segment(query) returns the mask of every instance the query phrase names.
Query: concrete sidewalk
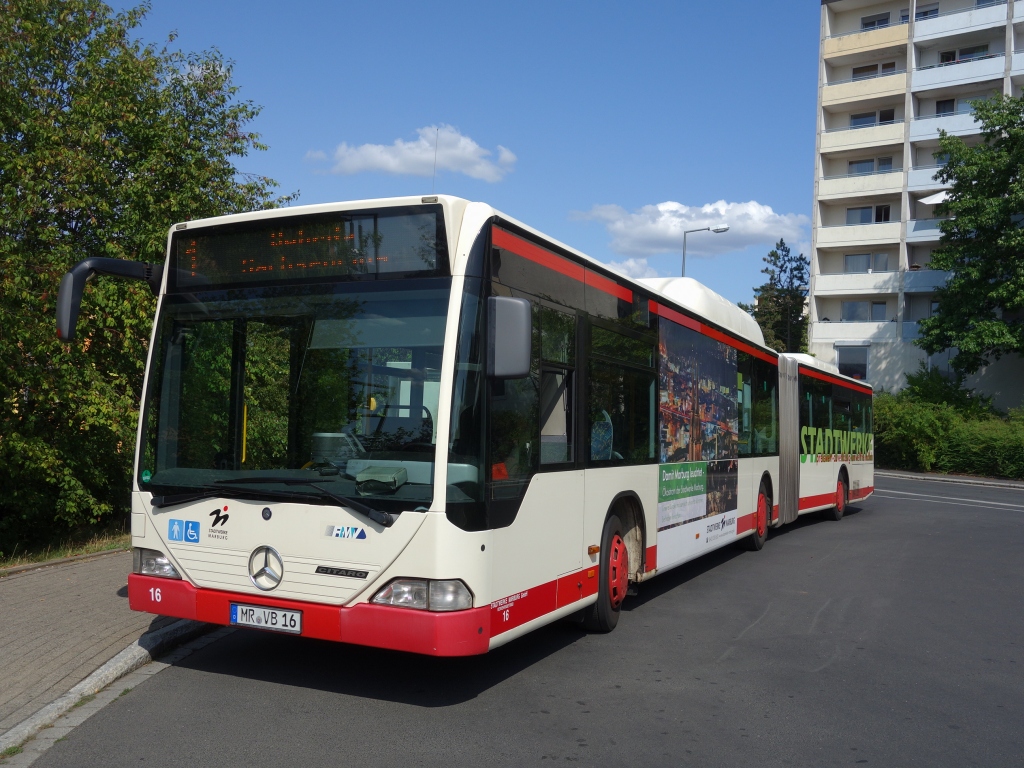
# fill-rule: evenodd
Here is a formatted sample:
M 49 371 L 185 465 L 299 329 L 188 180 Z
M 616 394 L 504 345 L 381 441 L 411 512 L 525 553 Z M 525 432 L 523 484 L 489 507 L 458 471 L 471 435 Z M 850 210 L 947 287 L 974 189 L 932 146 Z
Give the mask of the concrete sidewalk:
M 146 632 L 169 624 L 177 620 L 129 611 L 127 596 L 127 577 L 132 567 L 131 552 L 119 552 L 85 560 L 19 572 L 0 578 L 0 736 L 68 691 Z
M 964 485 L 986 486 L 1024 490 L 1024 481 L 1015 480 L 1008 478 L 997 478 L 963 475 L 954 475 L 935 473 L 914 472 L 899 470 L 875 469 L 876 476 L 900 479 L 932 481 Z

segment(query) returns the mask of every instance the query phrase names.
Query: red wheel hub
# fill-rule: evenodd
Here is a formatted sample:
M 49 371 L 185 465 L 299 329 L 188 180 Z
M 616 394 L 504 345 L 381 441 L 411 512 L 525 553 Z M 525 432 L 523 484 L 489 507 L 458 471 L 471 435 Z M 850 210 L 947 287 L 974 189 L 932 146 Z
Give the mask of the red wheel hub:
M 845 504 L 845 489 L 842 481 L 841 480 L 837 482 L 836 497 L 836 506 L 839 512 L 844 512 Z
M 626 594 L 628 586 L 629 570 L 629 562 L 628 551 L 624 542 L 620 535 L 616 534 L 612 538 L 609 551 L 608 588 L 609 599 L 613 609 L 618 609 Z
M 756 532 L 758 537 L 765 537 L 767 528 L 767 497 L 763 494 L 759 494 L 758 499 L 756 515 Z

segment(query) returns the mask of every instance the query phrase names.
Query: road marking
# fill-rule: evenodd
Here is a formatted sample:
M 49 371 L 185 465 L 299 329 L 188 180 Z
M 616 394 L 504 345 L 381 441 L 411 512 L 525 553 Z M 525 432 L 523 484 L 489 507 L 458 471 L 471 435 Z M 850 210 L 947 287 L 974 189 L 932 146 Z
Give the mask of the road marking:
M 995 509 L 1001 509 L 1005 511 L 1012 509 L 1024 510 L 1024 506 L 1004 503 L 965 499 L 953 500 L 949 497 L 944 497 L 948 500 L 942 500 L 943 497 L 932 496 L 920 494 L 909 494 L 930 500 L 930 503 L 945 504 L 957 506 L 974 507 L 987 507 Z M 896 493 L 905 494 L 905 492 L 885 491 L 876 491 L 875 495 L 883 498 L 900 499 L 900 496 L 886 496 L 885 493 Z
M 941 499 L 946 499 L 954 501 L 965 501 L 974 503 L 979 502 L 977 499 L 968 499 L 956 497 L 939 496 L 894 490 L 890 489 L 880 489 L 882 492 L 910 496 L 917 496 L 926 498 Z M 1001 506 L 1005 506 L 1024 509 L 1024 505 L 1006 503 L 984 500 L 980 500 L 981 503 L 991 504 Z

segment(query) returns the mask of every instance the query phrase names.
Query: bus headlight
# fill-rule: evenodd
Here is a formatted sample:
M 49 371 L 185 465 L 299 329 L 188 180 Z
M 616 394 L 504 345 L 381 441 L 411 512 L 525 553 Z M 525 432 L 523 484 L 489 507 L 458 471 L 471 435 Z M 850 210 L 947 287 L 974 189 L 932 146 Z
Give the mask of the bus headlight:
M 133 573 L 143 575 L 175 579 L 181 579 L 180 575 L 164 554 L 158 551 L 144 548 L 133 548 Z
M 472 594 L 463 582 L 459 580 L 431 580 L 429 584 L 429 611 L 453 611 L 471 608 L 473 604 Z
M 471 608 L 473 604 L 473 597 L 467 586 L 460 580 L 403 579 L 393 580 L 372 598 L 371 603 L 439 612 L 455 611 Z

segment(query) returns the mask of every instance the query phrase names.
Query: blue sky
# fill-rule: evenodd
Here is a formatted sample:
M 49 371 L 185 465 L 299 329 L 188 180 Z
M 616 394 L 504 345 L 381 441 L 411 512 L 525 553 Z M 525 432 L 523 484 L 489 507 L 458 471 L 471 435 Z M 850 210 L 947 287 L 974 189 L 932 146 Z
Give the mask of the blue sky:
M 792 2 L 674 3 L 635 2 L 397 3 L 156 0 L 140 32 L 147 41 L 162 42 L 172 29 L 182 50 L 217 48 L 234 61 L 240 96 L 264 107 L 254 126 L 271 148 L 240 161 L 241 169 L 277 178 L 284 192 L 300 190 L 299 204 L 430 192 L 433 136 L 439 139 L 436 191 L 483 201 L 597 258 L 635 275 L 679 273 L 681 230 L 726 221 L 730 233 L 689 235 L 687 273 L 734 301 L 750 301 L 752 287 L 763 282 L 761 258 L 780 236 L 807 252 L 812 195 L 819 5 Z

